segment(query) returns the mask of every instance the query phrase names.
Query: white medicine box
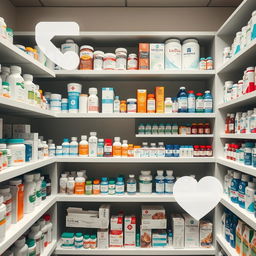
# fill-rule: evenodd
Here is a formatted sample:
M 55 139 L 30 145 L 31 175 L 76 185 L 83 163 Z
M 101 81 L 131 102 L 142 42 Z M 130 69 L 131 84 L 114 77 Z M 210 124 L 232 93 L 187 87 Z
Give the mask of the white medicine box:
M 114 89 L 109 87 L 107 88 L 102 88 L 102 113 L 113 113 L 114 94 Z
M 183 214 L 183 216 L 185 224 L 185 247 L 188 248 L 198 248 L 199 246 L 199 222 L 188 214 Z
M 164 70 L 164 44 L 160 43 L 151 43 L 150 46 L 150 70 L 156 70 L 156 71 L 160 70 Z

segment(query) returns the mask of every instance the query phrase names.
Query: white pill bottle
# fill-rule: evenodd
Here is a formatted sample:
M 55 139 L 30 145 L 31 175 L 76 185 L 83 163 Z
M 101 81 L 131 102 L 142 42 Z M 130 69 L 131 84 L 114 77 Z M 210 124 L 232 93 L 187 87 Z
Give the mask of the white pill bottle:
M 182 49 L 181 45 L 180 40 L 176 39 L 168 39 L 165 43 L 165 70 L 181 70 L 182 60 L 181 55 Z
M 188 39 L 184 41 L 182 47 L 182 69 L 185 70 L 195 70 L 199 69 L 200 53 L 200 47 L 198 41 L 195 39 Z

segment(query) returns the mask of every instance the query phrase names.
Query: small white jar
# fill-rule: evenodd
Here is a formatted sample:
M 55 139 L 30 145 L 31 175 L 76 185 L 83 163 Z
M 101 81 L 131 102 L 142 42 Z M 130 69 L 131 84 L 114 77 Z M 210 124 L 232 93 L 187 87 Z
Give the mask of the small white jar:
M 127 50 L 124 48 L 117 48 L 115 52 L 116 54 L 116 69 L 119 70 L 126 70 L 127 62 Z
M 136 113 L 137 109 L 137 100 L 133 98 L 129 98 L 131 99 L 127 99 L 127 113 Z
M 16 165 L 24 164 L 25 162 L 25 150 L 24 139 L 8 139 L 7 142 L 7 148 L 11 150 L 12 154 L 11 166 Z
M 152 193 L 152 178 L 151 171 L 141 171 L 141 175 L 139 177 L 139 187 L 140 193 Z
M 61 94 L 51 94 L 50 103 L 50 107 L 51 111 L 53 111 L 59 113 L 61 112 Z
M 200 47 L 198 41 L 195 39 L 188 39 L 184 41 L 182 47 L 182 69 L 185 70 L 195 70 L 199 69 L 200 50 Z
M 93 69 L 96 70 L 102 70 L 103 68 L 103 64 L 104 52 L 102 51 L 95 51 L 94 54 L 94 58 Z

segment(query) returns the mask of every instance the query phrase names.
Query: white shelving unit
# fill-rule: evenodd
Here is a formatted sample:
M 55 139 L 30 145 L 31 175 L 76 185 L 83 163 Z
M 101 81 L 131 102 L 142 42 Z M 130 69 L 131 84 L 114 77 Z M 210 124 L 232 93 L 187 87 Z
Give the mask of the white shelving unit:
M 36 77 L 55 77 L 55 73 L 51 70 L 44 66 L 38 61 L 21 50 L 14 45 L 10 43 L 7 39 L 0 38 L 0 49 L 1 63 L 4 64 L 14 64 L 22 67 L 23 74 L 24 73 L 26 73 L 34 75 Z
M 231 139 L 239 139 L 252 140 L 256 140 L 256 134 L 222 134 L 221 133 L 220 138 Z
M 204 249 L 202 248 L 180 249 L 162 248 L 119 248 L 97 249 L 93 250 L 79 249 L 63 249 L 59 244 L 54 252 L 58 255 L 198 255 L 215 255 L 215 248 Z
M 239 256 L 234 248 L 232 248 L 228 242 L 224 239 L 222 235 L 217 235 L 216 239 L 219 244 L 225 252 L 227 255 L 228 256 Z
M 212 138 L 215 136 L 212 134 L 197 134 L 199 135 L 191 134 L 136 134 L 136 137 L 141 138 Z

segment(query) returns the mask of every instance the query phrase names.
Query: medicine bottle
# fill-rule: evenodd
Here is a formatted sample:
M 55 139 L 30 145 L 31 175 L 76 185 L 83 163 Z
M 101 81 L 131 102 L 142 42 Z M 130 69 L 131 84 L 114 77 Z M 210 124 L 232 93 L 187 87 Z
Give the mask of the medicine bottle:
M 100 194 L 100 180 L 99 179 L 95 179 L 93 182 L 93 194 Z
M 79 144 L 79 156 L 88 156 L 89 154 L 89 145 L 87 140 L 87 136 L 86 135 L 82 135 L 81 138 L 81 140 Z
M 67 186 L 67 194 L 71 195 L 74 194 L 75 182 L 74 177 L 68 177 Z
M 104 155 L 104 139 L 98 139 L 97 148 L 97 157 L 103 157 Z
M 122 177 L 117 177 L 116 188 L 116 193 L 117 195 L 121 195 L 124 194 L 124 181 Z
M 99 102 L 97 94 L 97 88 L 89 88 L 88 106 L 88 113 L 98 113 L 99 111 Z
M 31 227 L 31 231 L 28 236 L 29 239 L 31 239 L 35 240 L 36 249 L 36 253 L 35 256 L 40 256 L 42 247 L 41 246 L 41 241 L 42 233 L 40 229 L 40 225 L 41 224 L 37 223 Z
M 25 213 L 30 213 L 34 211 L 35 207 L 36 195 L 36 191 L 34 179 L 34 175 L 32 174 L 28 174 L 24 175 L 24 212 Z
M 70 153 L 70 146 L 68 138 L 64 138 L 63 140 L 62 147 L 62 152 L 63 156 L 68 156 Z
M 30 104 L 34 105 L 35 103 L 34 90 L 35 92 L 35 84 L 33 82 L 33 76 L 29 74 L 24 74 L 23 76 L 24 82 L 24 86 L 27 92 L 27 95 L 25 95 L 25 101 Z
M 156 108 L 155 104 L 156 106 L 155 98 L 154 94 L 148 94 L 147 101 L 147 112 L 150 113 L 155 113 Z
M 84 194 L 85 192 L 85 178 L 83 177 L 83 173 L 81 172 L 77 172 L 77 177 L 75 179 L 75 194 Z
M 127 181 L 127 193 L 130 195 L 136 194 L 137 187 L 136 178 L 135 180 L 135 175 L 133 174 L 129 174 L 129 177 Z
M 152 178 L 151 171 L 141 171 L 141 175 L 139 177 L 139 187 L 140 193 L 152 193 Z
M 114 113 L 120 113 L 120 103 L 119 96 L 115 96 L 113 109 Z
M 104 157 L 111 157 L 113 156 L 113 152 L 112 139 L 105 139 L 104 142 Z
M 78 154 L 78 146 L 77 137 L 71 137 L 70 148 L 70 155 L 73 156 L 77 156 Z
M 128 58 L 127 67 L 128 70 L 137 70 L 138 68 L 138 61 L 137 54 L 131 53 L 133 54 L 129 54 Z
M 103 68 L 103 62 L 104 52 L 102 51 L 95 51 L 94 54 L 94 60 L 93 69 L 96 70 L 102 70 Z
M 56 155 L 57 157 L 61 157 L 63 155 L 62 146 L 57 146 L 56 149 Z
M 68 181 L 67 174 L 61 174 L 60 183 L 60 193 L 64 193 L 64 195 L 67 191 L 67 183 Z
M 102 177 L 101 181 L 100 188 L 102 194 L 107 194 L 108 192 L 108 185 L 109 185 L 107 177 Z
M 6 231 L 10 226 L 12 221 L 11 217 L 12 219 L 12 196 L 10 192 L 10 188 L 7 186 L 0 188 L 0 196 L 3 196 L 3 203 L 5 204 L 6 208 Z
M 26 243 L 28 246 L 28 255 L 36 255 L 36 244 L 34 239 L 27 239 Z
M 6 28 L 7 30 L 7 26 L 5 22 L 4 18 L 0 17 L 0 37 L 6 39 L 7 39 L 7 33 Z
M 85 194 L 87 195 L 91 195 L 92 194 L 93 184 L 92 186 L 92 181 L 91 180 L 87 180 L 86 182 L 85 189 Z
M 97 157 L 97 144 L 98 140 L 96 136 L 98 134 L 95 132 L 90 132 L 90 136 L 88 141 L 89 143 L 89 157 Z
M 121 157 L 122 153 L 122 145 L 120 141 L 120 137 L 116 137 L 114 138 L 113 149 L 113 157 Z
M 110 195 L 114 195 L 116 192 L 116 185 L 115 180 L 111 179 L 110 181 L 109 179 L 108 193 Z
M 13 250 L 14 254 L 14 256 L 27 256 L 28 254 L 28 245 L 26 244 L 26 240 L 24 236 L 20 237 L 14 244 Z
M 115 50 L 116 58 L 116 69 L 119 70 L 126 70 L 127 58 L 127 50 L 124 48 L 118 48 Z
M 92 70 L 93 68 L 93 54 L 94 48 L 88 45 L 85 45 L 80 47 L 80 70 Z
M 75 236 L 75 243 L 74 241 L 75 248 L 82 248 L 83 246 L 83 237 L 82 233 L 76 233 Z
M 34 176 L 35 187 L 36 193 L 36 197 L 35 206 L 41 205 L 40 204 L 42 199 L 41 196 L 41 186 L 42 184 L 41 177 L 40 173 L 35 173 Z
M 103 68 L 105 70 L 115 70 L 116 68 L 116 55 L 112 53 L 105 53 L 104 57 Z
M 87 113 L 88 109 L 88 95 L 86 94 L 80 94 L 79 99 L 79 113 Z
M 1 219 L 0 224 L 0 242 L 1 242 L 5 239 L 6 225 L 6 205 L 4 203 L 4 198 L 1 194 L 0 196 L 0 221 Z
M 128 141 L 127 140 L 123 140 L 123 142 L 121 148 L 121 156 L 123 157 L 127 157 L 128 155 L 128 143 L 127 145 Z
M 127 105 L 126 100 L 121 100 L 120 103 L 120 113 L 126 113 L 127 111 Z

